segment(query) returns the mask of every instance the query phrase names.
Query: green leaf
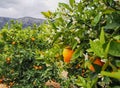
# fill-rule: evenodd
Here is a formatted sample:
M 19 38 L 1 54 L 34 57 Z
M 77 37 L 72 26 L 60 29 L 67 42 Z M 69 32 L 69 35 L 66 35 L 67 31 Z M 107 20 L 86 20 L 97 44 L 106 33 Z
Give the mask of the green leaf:
M 76 82 L 75 81 L 76 85 L 83 87 L 86 87 L 86 82 L 84 78 L 80 76 L 78 76 L 78 78 Z
M 70 11 L 72 11 L 72 10 L 69 6 L 68 4 L 63 3 L 59 3 L 59 6 L 61 6 L 65 8 Z
M 103 44 L 105 43 L 105 39 L 104 35 L 105 35 L 103 27 L 100 34 L 100 43 Z
M 109 60 L 105 61 L 107 62 L 102 66 L 102 71 L 103 71 L 107 68 L 109 64 Z
M 109 41 L 105 49 L 105 53 L 104 56 L 106 60 L 107 58 L 107 56 L 108 54 L 111 41 Z
M 78 11 L 82 13 L 83 9 L 82 3 L 80 1 L 78 4 Z
M 90 48 L 85 51 L 89 52 L 93 52 L 94 51 Z
M 110 14 L 114 12 L 115 10 L 110 8 L 109 9 L 105 9 L 103 13 L 104 14 Z
M 88 81 L 86 85 L 87 85 L 87 88 L 91 88 L 91 82 Z
M 120 40 L 120 35 L 116 35 L 118 36 L 114 36 L 113 39 L 118 40 Z
M 103 28 L 108 29 L 115 29 L 116 27 L 120 27 L 120 25 L 117 23 L 107 23 L 107 25 Z
M 72 8 L 75 2 L 75 0 L 69 0 L 69 2 L 71 6 Z
M 43 14 L 46 18 L 50 18 L 52 14 L 52 12 L 50 11 L 46 12 L 41 12 L 41 14 Z
M 119 67 L 120 67 L 120 60 L 115 60 L 116 66 Z
M 62 32 L 58 32 L 54 37 L 52 44 L 61 36 Z
M 98 77 L 96 77 L 92 80 L 91 87 L 92 87 L 97 83 L 98 79 Z
M 109 64 L 110 68 L 111 67 L 114 72 L 118 71 L 117 70 L 116 66 L 114 66 L 110 61 Z
M 110 55 L 120 57 L 120 43 L 115 41 L 111 41 L 109 49 L 109 53 Z
M 113 86 L 115 87 L 111 87 L 114 88 L 120 88 L 120 86 Z
M 72 57 L 73 60 L 79 57 L 81 52 L 81 48 L 77 48 L 79 49 L 76 49 Z
M 5 45 L 4 41 L 2 40 L 0 40 L 0 49 L 3 49 Z
M 120 70 L 117 71 L 119 72 L 111 72 L 101 71 L 101 74 L 105 76 L 108 76 L 113 78 L 120 79 Z
M 90 44 L 91 48 L 95 55 L 100 56 L 98 57 L 103 57 L 104 56 L 104 52 L 101 42 L 100 44 L 100 40 L 97 39 L 93 41 L 91 40 L 90 39 Z
M 91 26 L 96 26 L 98 22 L 99 22 L 102 15 L 102 14 L 99 13 L 94 19 L 91 24 L 93 25 Z
M 78 43 L 76 40 L 73 44 L 72 49 L 73 51 L 75 49 Z

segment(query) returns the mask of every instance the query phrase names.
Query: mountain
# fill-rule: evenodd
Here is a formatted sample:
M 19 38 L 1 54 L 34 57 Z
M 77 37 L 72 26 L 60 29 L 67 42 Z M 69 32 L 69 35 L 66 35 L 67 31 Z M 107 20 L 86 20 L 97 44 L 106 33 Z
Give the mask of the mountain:
M 44 19 L 37 18 L 29 17 L 15 18 L 4 17 L 0 17 L 0 30 L 6 23 L 10 23 L 11 20 L 18 21 L 18 22 L 22 22 L 23 26 L 23 28 L 30 26 L 32 26 L 34 24 L 39 25 L 44 22 Z

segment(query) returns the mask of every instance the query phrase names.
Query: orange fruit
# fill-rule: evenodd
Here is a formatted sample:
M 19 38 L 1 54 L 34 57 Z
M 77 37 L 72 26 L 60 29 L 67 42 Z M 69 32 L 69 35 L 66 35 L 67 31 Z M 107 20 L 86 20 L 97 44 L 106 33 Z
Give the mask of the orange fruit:
M 69 63 L 71 59 L 74 52 L 70 47 L 67 47 L 63 49 L 63 54 L 64 62 Z
M 13 41 L 12 44 L 13 45 L 15 45 L 17 43 Z
M 38 70 L 39 67 L 34 65 L 34 67 L 33 65 L 34 69 Z
M 91 64 L 89 68 L 91 71 L 95 72 L 95 69 L 92 64 Z
M 9 64 L 11 60 L 12 59 L 8 57 L 7 59 L 6 57 L 6 62 Z
M 99 65 L 99 66 L 103 66 L 104 62 L 102 62 L 100 58 L 96 58 L 94 62 L 92 63 Z
M 35 68 L 33 69 L 40 70 L 42 69 L 42 66 L 34 66 L 36 65 L 32 66 Z
M 40 71 L 43 67 L 41 66 L 40 66 L 38 67 Z
M 35 41 L 35 38 L 33 37 L 30 39 L 33 41 Z
M 96 58 L 93 63 L 94 64 L 95 64 L 102 67 L 104 63 L 105 62 L 102 62 L 100 58 Z M 93 65 L 91 64 L 89 68 L 91 71 L 95 72 L 95 69 Z

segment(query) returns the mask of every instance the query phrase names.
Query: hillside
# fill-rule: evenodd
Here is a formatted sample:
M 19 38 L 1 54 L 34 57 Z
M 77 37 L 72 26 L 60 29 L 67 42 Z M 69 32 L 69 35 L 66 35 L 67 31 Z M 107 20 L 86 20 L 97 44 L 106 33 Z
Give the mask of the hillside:
M 30 26 L 32 26 L 34 24 L 39 25 L 44 22 L 44 19 L 36 18 L 29 17 L 15 18 L 4 17 L 0 17 L 0 30 L 6 23 L 10 23 L 11 20 L 15 20 L 16 21 L 24 23 L 23 24 L 23 28 Z

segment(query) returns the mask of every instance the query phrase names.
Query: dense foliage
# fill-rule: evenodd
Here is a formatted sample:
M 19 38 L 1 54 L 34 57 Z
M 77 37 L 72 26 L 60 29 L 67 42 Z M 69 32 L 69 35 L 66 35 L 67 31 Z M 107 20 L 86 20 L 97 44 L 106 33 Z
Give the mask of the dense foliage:
M 0 69 L 1 83 L 5 83 L 9 86 L 13 88 L 49 88 L 51 84 L 51 87 L 59 88 L 59 86 L 62 88 L 81 88 L 79 87 L 88 88 L 119 88 L 120 82 L 120 41 L 120 6 L 119 8 L 120 2 L 117 0 L 80 0 L 78 3 L 74 0 L 69 0 L 69 4 L 59 3 L 59 7 L 57 8 L 55 12 L 47 11 L 49 12 L 41 12 L 46 17 L 46 21 L 38 27 L 34 25 L 32 28 L 27 28 L 23 30 L 20 24 L 11 24 L 11 28 L 4 27 L 0 32 Z M 74 52 L 71 59 L 69 63 L 64 62 L 62 54 L 63 50 L 66 46 L 72 49 Z M 57 87 L 54 85 L 58 85 Z

